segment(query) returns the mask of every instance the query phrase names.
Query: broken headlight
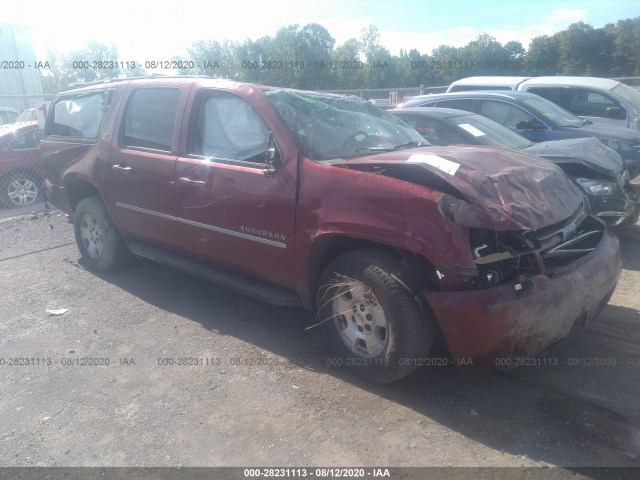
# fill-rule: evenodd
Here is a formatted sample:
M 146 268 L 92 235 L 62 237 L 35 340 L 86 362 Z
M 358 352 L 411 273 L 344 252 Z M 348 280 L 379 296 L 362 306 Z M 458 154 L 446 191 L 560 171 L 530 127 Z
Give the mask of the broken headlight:
M 617 184 L 615 183 L 602 181 L 598 180 L 594 180 L 582 178 L 577 178 L 576 181 L 585 193 L 589 195 L 604 196 L 612 196 L 617 189 Z

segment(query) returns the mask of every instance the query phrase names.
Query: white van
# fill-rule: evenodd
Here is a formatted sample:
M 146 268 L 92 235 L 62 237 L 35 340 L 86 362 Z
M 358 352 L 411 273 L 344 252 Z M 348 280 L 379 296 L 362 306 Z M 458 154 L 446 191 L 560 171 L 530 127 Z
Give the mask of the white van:
M 616 80 L 594 77 L 562 76 L 530 77 L 504 76 L 480 76 L 465 78 L 452 83 L 446 92 L 477 90 L 510 90 L 523 91 L 539 95 L 559 105 L 582 118 L 590 120 L 595 123 L 601 123 L 630 128 L 636 131 L 640 131 L 640 91 L 622 83 Z

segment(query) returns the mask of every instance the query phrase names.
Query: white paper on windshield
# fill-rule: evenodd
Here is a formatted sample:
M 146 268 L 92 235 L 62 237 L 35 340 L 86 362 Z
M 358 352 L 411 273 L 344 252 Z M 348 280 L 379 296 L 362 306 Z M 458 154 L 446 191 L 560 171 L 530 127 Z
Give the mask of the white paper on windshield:
M 457 171 L 460 165 L 460 164 L 443 158 L 436 155 L 422 154 L 415 154 L 408 157 L 407 163 L 425 163 L 437 168 L 448 174 L 453 176 Z
M 483 136 L 487 134 L 483 132 L 474 126 L 469 124 L 459 124 L 459 127 L 463 128 L 465 130 L 469 133 L 476 137 Z

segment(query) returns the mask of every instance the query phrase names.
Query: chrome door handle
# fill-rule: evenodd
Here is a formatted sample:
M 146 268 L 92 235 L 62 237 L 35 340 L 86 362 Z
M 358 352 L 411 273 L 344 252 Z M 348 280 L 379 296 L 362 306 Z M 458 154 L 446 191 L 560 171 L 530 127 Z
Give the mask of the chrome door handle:
M 208 183 L 205 181 L 197 180 L 193 180 L 186 177 L 179 177 L 178 181 L 179 183 L 196 185 L 199 186 L 204 186 Z
M 132 168 L 127 166 L 116 165 L 112 165 L 112 170 L 116 170 L 121 171 L 124 173 L 130 173 L 132 170 Z

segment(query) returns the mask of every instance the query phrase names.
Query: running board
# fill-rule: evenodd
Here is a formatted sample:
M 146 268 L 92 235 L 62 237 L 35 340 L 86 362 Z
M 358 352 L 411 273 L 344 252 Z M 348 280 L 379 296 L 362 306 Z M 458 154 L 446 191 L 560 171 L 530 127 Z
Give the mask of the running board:
M 253 278 L 220 269 L 179 254 L 146 244 L 136 242 L 132 242 L 127 245 L 132 253 L 141 257 L 172 267 L 199 277 L 221 286 L 273 305 L 294 307 L 302 305 L 296 293 L 283 287 L 260 281 Z

